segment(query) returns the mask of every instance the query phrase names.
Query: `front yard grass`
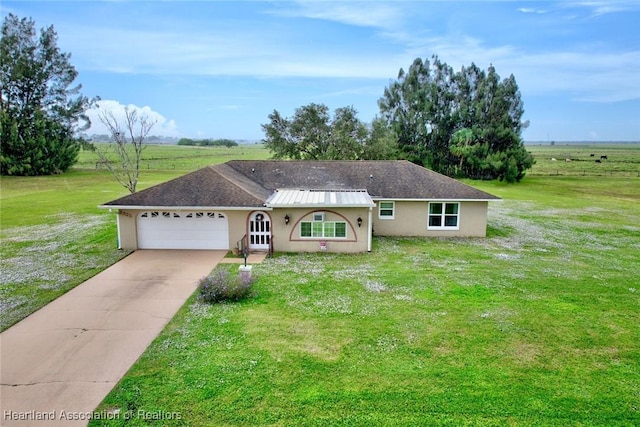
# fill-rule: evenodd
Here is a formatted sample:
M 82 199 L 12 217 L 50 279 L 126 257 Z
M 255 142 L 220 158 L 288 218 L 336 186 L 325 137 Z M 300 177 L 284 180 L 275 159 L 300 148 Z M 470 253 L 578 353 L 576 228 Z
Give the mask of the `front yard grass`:
M 372 254 L 348 255 L 319 254 L 309 255 L 281 254 L 255 267 L 257 297 L 238 304 L 203 305 L 193 296 L 98 409 L 122 414 L 112 422 L 95 420 L 92 424 L 127 425 L 518 425 L 640 426 L 640 282 L 638 278 L 640 243 L 640 183 L 634 174 L 626 178 L 587 176 L 527 177 L 519 184 L 468 182 L 506 200 L 491 204 L 487 239 L 376 239 Z M 75 170 L 53 177 L 1 177 L 0 326 L 4 329 L 127 254 L 116 249 L 115 214 L 96 209 L 96 205 L 126 194 L 105 171 Z M 139 190 L 218 160 L 201 160 L 180 149 L 180 165 L 170 159 L 180 147 L 159 147 L 145 167 Z M 542 161 L 531 172 L 545 175 Z M 607 147 L 603 147 L 614 162 L 619 157 Z M 637 147 L 624 151 L 637 160 Z M 238 265 L 220 265 L 236 273 Z M 241 154 L 262 157 L 258 150 Z
M 257 296 L 242 303 L 207 305 L 192 297 L 97 410 L 121 414 L 115 421 L 93 420 L 92 425 L 144 425 L 150 416 L 161 416 L 163 425 L 454 425 L 632 426 L 640 424 L 640 284 L 638 277 L 640 242 L 639 182 L 633 179 L 533 178 L 518 185 L 479 183 L 473 184 L 506 199 L 491 205 L 487 239 L 459 239 L 377 238 L 371 254 L 280 254 L 254 267 Z M 237 272 L 236 265 L 220 265 L 224 268 Z
M 30 177 L 1 176 L 0 204 L 0 331 L 4 330 L 130 253 L 117 250 L 116 214 L 96 208 L 100 204 L 129 194 L 106 170 L 96 169 L 97 155 L 88 151 L 81 151 L 78 163 L 70 171 L 59 175 Z M 149 145 L 144 151 L 138 191 L 208 165 L 234 159 L 266 159 L 270 153 L 260 145 L 228 148 L 212 147 L 186 147 L 171 145 Z

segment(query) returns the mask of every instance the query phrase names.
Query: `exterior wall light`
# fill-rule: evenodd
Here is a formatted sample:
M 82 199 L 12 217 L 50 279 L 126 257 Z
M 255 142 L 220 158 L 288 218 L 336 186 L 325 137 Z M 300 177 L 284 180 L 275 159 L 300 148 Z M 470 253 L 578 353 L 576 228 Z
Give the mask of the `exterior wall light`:
M 360 217 L 358 217 L 357 220 L 358 227 L 362 227 L 361 226 L 363 222 L 363 219 Z
M 286 225 L 288 225 L 290 221 L 290 217 L 287 213 L 284 218 L 284 221 Z

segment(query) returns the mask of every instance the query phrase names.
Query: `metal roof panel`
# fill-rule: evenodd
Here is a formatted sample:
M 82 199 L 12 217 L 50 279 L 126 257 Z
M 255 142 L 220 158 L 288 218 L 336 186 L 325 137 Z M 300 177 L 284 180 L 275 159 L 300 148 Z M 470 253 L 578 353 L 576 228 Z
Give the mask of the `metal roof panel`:
M 266 203 L 266 207 L 366 207 L 373 207 L 375 204 L 366 190 L 321 190 L 299 189 L 277 189 L 269 198 Z

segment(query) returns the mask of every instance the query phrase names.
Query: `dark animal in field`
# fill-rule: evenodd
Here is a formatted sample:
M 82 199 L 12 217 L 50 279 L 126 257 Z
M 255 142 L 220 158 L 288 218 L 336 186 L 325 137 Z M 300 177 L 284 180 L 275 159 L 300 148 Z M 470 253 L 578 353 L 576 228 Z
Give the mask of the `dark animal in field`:
M 591 152 L 590 157 L 594 157 L 595 155 L 596 154 L 592 153 Z
M 602 155 L 601 154 L 600 159 L 606 159 L 604 160 L 608 159 L 607 155 Z
M 601 160 L 600 159 L 596 159 L 595 162 L 597 163 L 601 163 Z

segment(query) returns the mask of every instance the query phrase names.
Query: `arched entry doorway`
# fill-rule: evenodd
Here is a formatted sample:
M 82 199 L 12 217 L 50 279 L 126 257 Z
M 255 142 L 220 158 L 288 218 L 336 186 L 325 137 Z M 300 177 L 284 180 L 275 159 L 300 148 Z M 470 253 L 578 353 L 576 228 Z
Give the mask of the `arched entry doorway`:
M 254 212 L 249 219 L 249 231 L 248 235 L 249 241 L 249 250 L 269 250 L 271 239 L 271 229 L 269 216 L 263 212 Z

